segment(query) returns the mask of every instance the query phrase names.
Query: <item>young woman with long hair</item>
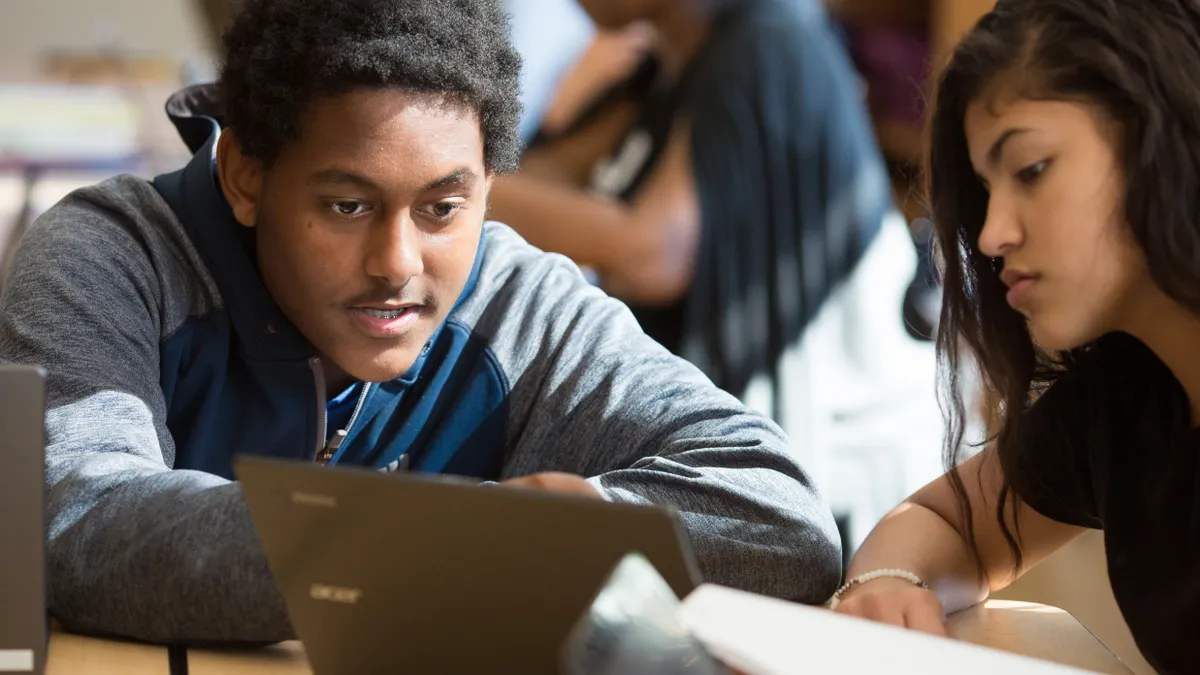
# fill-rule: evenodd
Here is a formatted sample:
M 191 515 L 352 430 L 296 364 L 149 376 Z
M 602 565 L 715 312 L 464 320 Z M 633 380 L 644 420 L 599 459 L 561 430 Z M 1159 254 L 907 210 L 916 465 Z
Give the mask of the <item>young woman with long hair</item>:
M 1001 0 L 959 44 L 939 79 L 931 122 L 927 180 L 944 273 L 944 303 L 938 338 L 950 421 L 947 475 L 920 490 L 883 520 L 860 549 L 834 602 L 840 612 L 936 633 L 944 632 L 944 615 L 983 600 L 1089 528 L 1104 530 L 1110 579 L 1120 607 L 1145 657 L 1163 674 L 1200 670 L 1200 304 L 1200 0 Z M 963 461 L 961 373 L 977 364 L 1001 402 L 998 430 L 979 453 Z

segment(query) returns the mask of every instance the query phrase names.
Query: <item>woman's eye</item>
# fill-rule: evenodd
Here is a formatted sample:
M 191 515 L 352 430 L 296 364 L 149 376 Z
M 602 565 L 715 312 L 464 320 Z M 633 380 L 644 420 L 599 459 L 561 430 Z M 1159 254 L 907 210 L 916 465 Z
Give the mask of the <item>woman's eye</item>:
M 1026 167 L 1018 172 L 1016 175 L 1017 180 L 1023 184 L 1027 185 L 1031 185 L 1037 182 L 1049 165 L 1049 160 L 1042 160 Z
M 329 203 L 330 208 L 338 215 L 344 217 L 354 217 L 362 215 L 368 212 L 370 208 L 366 203 L 358 201 L 338 201 Z

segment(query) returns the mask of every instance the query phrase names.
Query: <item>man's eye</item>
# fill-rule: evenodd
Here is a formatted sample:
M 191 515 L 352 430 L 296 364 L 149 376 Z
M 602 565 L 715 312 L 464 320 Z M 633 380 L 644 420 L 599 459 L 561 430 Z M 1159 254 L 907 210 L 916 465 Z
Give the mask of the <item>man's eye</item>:
M 337 201 L 329 203 L 329 207 L 338 215 L 344 217 L 354 217 L 362 215 L 368 212 L 370 208 L 366 203 L 358 201 Z
M 461 203 L 444 201 L 435 203 L 428 208 L 429 213 L 437 219 L 444 220 L 452 218 L 463 206 Z

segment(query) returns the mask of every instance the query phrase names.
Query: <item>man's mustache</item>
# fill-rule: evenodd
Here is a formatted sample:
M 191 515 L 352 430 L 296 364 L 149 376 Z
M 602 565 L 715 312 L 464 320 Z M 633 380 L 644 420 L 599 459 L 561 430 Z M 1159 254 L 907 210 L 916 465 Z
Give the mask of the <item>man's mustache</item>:
M 437 302 L 433 294 L 414 287 L 410 282 L 401 287 L 394 287 L 388 286 L 378 287 L 353 298 L 346 305 L 353 307 L 387 305 L 421 305 L 427 310 L 435 309 Z

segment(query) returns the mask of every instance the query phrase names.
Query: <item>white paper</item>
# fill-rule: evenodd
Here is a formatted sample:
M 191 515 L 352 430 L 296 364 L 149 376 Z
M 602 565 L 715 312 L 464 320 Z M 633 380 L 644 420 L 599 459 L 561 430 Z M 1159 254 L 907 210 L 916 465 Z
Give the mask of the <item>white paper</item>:
M 1077 675 L 1087 672 L 1022 656 L 841 615 L 832 612 L 706 584 L 696 589 L 684 602 L 683 617 L 686 624 L 716 657 L 748 675 L 807 675 L 832 672 L 931 675 L 1012 675 Z
M 17 672 L 32 672 L 34 668 L 34 655 L 32 650 L 0 650 L 0 672 L 8 673 Z

